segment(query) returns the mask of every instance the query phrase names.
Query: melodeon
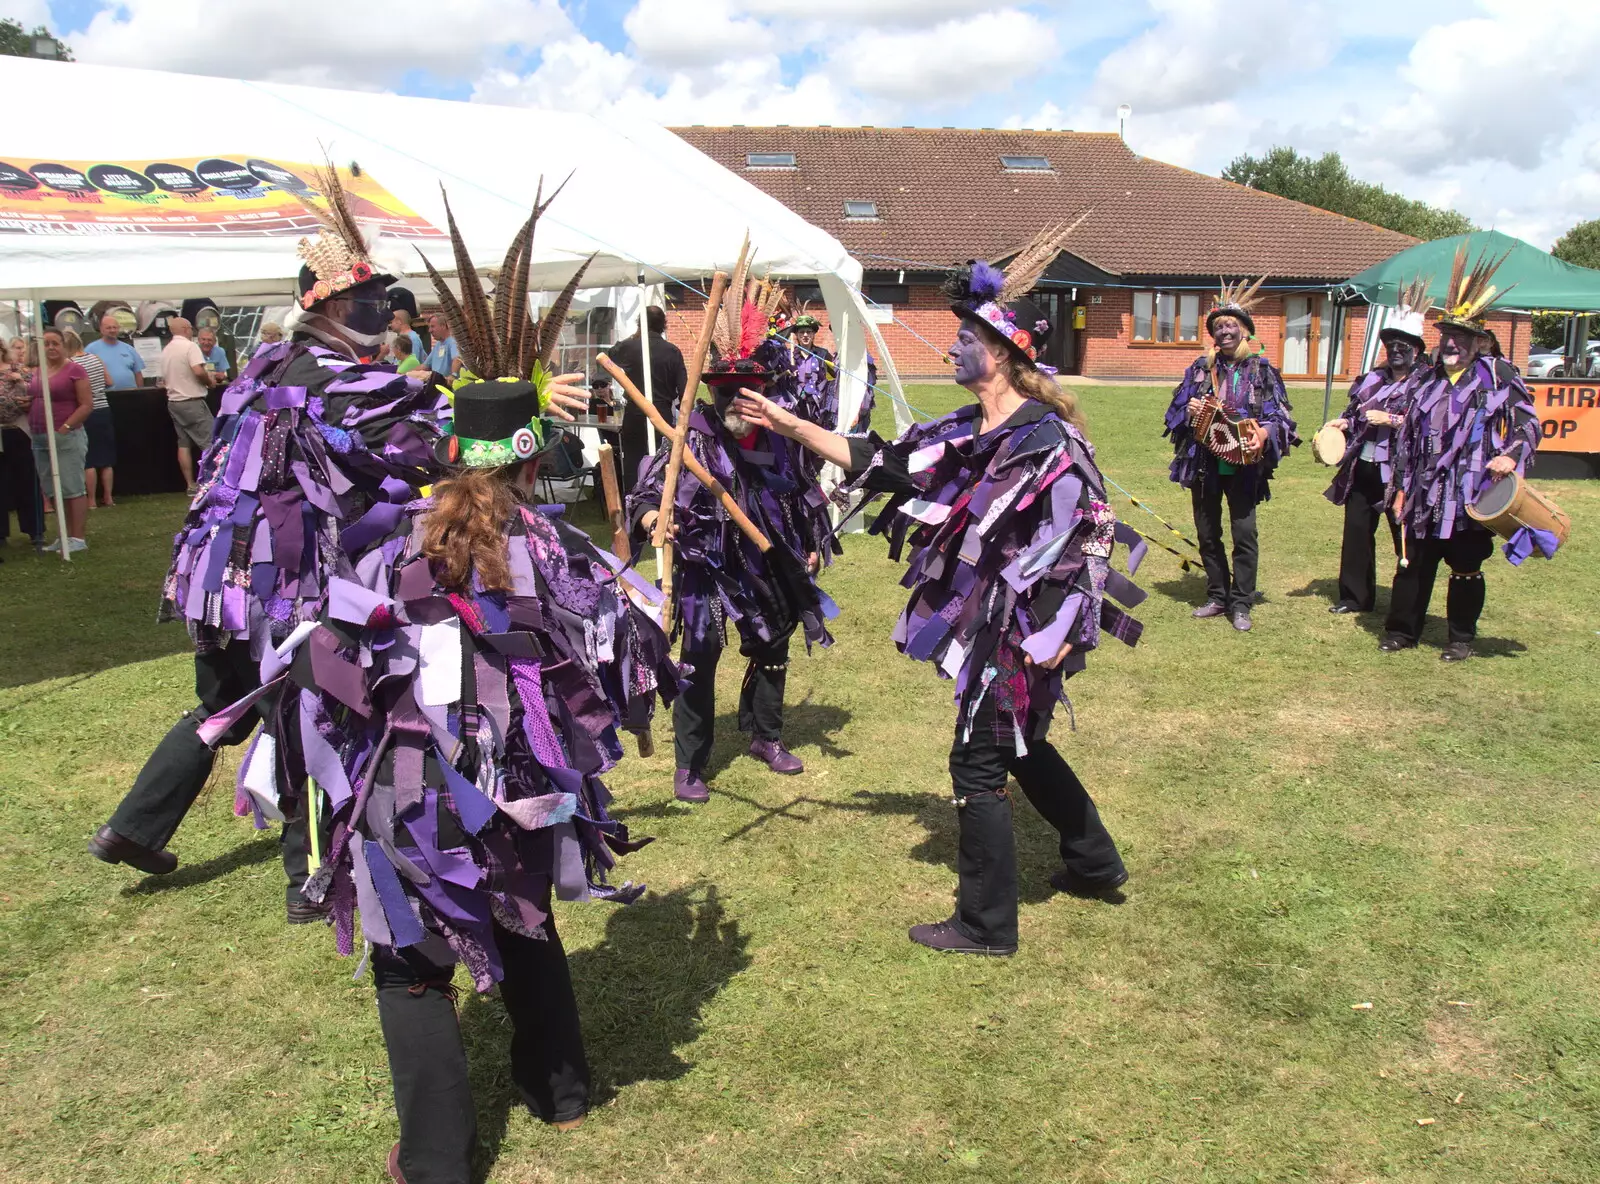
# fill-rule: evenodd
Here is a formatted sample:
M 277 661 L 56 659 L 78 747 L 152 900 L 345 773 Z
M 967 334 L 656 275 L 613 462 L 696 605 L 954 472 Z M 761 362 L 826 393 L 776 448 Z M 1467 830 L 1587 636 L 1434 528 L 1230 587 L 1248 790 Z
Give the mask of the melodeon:
M 1194 434 L 1208 449 L 1221 459 L 1239 465 L 1253 464 L 1260 459 L 1261 452 L 1250 445 L 1259 424 L 1253 417 L 1231 420 L 1225 418 L 1223 405 L 1212 392 L 1205 397 L 1193 424 Z

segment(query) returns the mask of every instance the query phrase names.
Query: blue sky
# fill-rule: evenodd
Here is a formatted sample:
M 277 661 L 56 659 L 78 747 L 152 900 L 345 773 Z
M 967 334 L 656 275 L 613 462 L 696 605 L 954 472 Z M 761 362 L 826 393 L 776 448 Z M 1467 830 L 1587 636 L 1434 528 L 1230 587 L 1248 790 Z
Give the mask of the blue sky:
M 513 104 L 623 110 L 667 123 L 911 124 L 1114 129 L 1119 102 L 1133 106 L 1128 142 L 1142 154 L 1213 173 L 1238 154 L 1286 143 L 1306 151 L 1338 150 L 1357 174 L 1545 245 L 1575 222 L 1600 215 L 1600 115 L 1588 84 L 1600 56 L 1600 8 L 1584 0 L 1464 0 L 1453 5 L 1387 0 L 1024 0 L 980 10 L 957 0 L 541 0 L 389 0 L 380 7 L 300 0 L 0 0 L 0 15 L 51 23 L 86 61 Z

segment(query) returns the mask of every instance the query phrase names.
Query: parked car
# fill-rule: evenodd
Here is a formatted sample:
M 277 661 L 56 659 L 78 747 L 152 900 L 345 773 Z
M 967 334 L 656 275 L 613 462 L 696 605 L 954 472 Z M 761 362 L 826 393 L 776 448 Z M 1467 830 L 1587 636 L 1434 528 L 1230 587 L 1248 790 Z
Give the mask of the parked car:
M 1563 377 L 1565 373 L 1564 367 L 1565 359 L 1560 352 L 1549 350 L 1537 350 L 1530 352 L 1526 374 L 1527 378 L 1548 379 Z

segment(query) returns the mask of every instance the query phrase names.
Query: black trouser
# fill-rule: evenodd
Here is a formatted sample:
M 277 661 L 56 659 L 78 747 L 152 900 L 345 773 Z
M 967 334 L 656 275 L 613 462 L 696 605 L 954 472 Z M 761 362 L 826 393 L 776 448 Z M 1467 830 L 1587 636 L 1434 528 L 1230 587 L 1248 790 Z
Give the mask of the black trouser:
M 1390 610 L 1386 623 L 1386 631 L 1415 645 L 1420 640 L 1440 560 L 1450 567 L 1446 606 L 1449 642 L 1469 642 L 1474 639 L 1478 620 L 1485 603 L 1486 593 L 1481 567 L 1494 550 L 1494 536 L 1481 527 L 1459 529 L 1448 539 L 1420 538 L 1408 532 L 1406 542 L 1407 566 L 1397 568 L 1392 590 Z
M 0 434 L 0 539 L 10 538 L 10 514 L 15 512 L 21 532 L 34 541 L 41 541 L 44 533 L 43 506 L 29 436 L 18 428 L 5 428 Z
M 1255 595 L 1259 551 L 1257 533 L 1254 483 L 1244 479 L 1244 473 L 1211 476 L 1203 474 L 1191 490 L 1198 545 L 1206 573 L 1208 599 L 1227 608 L 1230 612 L 1249 611 Z M 1232 545 L 1232 570 L 1230 579 L 1229 557 L 1223 541 L 1222 507 L 1226 498 Z
M 400 950 L 375 946 L 372 961 L 381 1026 L 387 1051 L 400 1130 L 400 1166 L 408 1184 L 468 1184 L 477 1127 L 466 1058 L 451 987 L 453 955 L 440 939 L 432 937 L 421 946 Z M 495 925 L 495 937 L 505 974 L 499 990 L 513 1028 L 510 1050 L 512 1078 L 528 1107 L 545 1122 L 563 1122 L 583 1116 L 589 1105 L 590 1074 L 583 1048 L 577 1005 L 565 954 L 552 918 L 545 923 L 545 940 L 520 936 Z
M 713 648 L 681 651 L 680 660 L 695 668 L 674 703 L 673 715 L 676 767 L 702 774 L 710 758 L 714 742 L 716 670 L 722 647 L 713 640 Z M 772 741 L 781 739 L 789 643 L 787 637 L 781 642 L 763 647 L 750 659 L 741 690 L 739 708 L 739 728 L 756 739 Z
M 959 881 L 955 925 L 967 938 L 991 946 L 1016 946 L 1018 933 L 1018 877 L 1008 776 L 1014 777 L 1033 807 L 1060 834 L 1059 851 L 1064 865 L 1088 884 L 1108 884 L 1121 877 L 1124 867 L 1116 846 L 1100 819 L 1094 803 L 1073 770 L 1050 743 L 1037 720 L 1030 721 L 1027 755 L 1017 756 L 1013 739 L 994 736 L 995 713 L 992 697 L 980 707 L 969 740 L 961 739 L 960 726 L 948 760 L 959 822 L 957 865 Z
M 201 741 L 197 734 L 200 723 L 253 691 L 259 683 L 259 667 L 246 641 L 238 640 L 223 648 L 194 654 L 196 709 L 185 713 L 158 744 L 108 823 L 114 832 L 145 847 L 159 851 L 167 845 L 208 780 L 215 762 L 215 750 Z M 288 880 L 288 900 L 296 900 L 309 872 L 308 833 L 304 813 L 286 819 L 281 836 L 282 860 Z M 255 712 L 242 718 L 219 742 L 235 746 L 247 740 L 259 718 L 270 715 L 278 699 L 274 693 L 256 702 Z
M 1387 517 L 1396 558 L 1400 552 L 1399 528 L 1393 516 L 1385 511 L 1386 491 L 1380 468 L 1376 463 L 1358 460 L 1354 468 L 1352 485 L 1345 503 L 1338 594 L 1339 601 L 1354 606 L 1364 612 L 1371 612 L 1375 605 L 1376 589 L 1376 560 L 1375 533 L 1380 518 Z

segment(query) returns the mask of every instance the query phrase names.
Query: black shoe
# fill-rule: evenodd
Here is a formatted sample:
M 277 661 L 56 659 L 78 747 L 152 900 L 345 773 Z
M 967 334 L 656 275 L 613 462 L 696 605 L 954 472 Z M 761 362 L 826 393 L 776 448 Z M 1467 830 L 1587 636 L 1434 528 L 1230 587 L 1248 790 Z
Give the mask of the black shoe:
M 1192 611 L 1191 616 L 1196 619 L 1206 619 L 1223 615 L 1227 612 L 1225 605 L 1215 602 L 1209 602 Z
M 1337 615 L 1341 615 L 1357 613 L 1365 611 L 1358 606 L 1347 602 L 1339 602 L 1329 607 L 1328 612 Z
M 1440 654 L 1440 660 L 1446 662 L 1460 662 L 1471 658 L 1473 654 L 1470 642 L 1450 642 Z
M 1015 954 L 1017 946 L 991 946 L 976 942 L 962 934 L 955 926 L 951 919 L 941 922 L 913 926 L 909 931 L 909 938 L 914 942 L 936 951 L 995 956 L 1010 956 Z
M 165 850 L 157 851 L 141 845 L 116 833 L 108 825 L 101 827 L 94 837 L 89 840 L 87 848 L 89 853 L 102 861 L 113 864 L 123 863 L 151 875 L 165 875 L 174 871 L 178 863 L 177 857 Z
M 1125 868 L 1109 879 L 1096 881 L 1086 879 L 1070 869 L 1063 868 L 1050 876 L 1050 886 L 1060 893 L 1086 898 L 1101 899 L 1116 899 L 1122 896 L 1119 889 L 1128 882 L 1129 875 Z
M 1386 634 L 1379 642 L 1379 651 L 1385 653 L 1392 653 L 1411 648 L 1415 648 L 1415 643 L 1395 634 Z
M 297 895 L 286 902 L 286 919 L 288 924 L 294 925 L 309 924 L 325 920 L 329 912 L 325 906 L 317 904 Z

